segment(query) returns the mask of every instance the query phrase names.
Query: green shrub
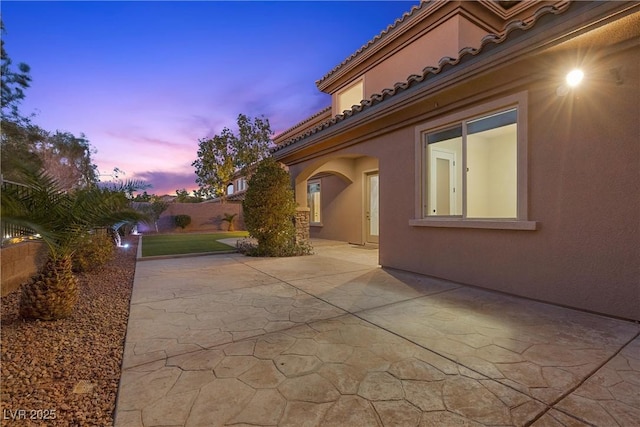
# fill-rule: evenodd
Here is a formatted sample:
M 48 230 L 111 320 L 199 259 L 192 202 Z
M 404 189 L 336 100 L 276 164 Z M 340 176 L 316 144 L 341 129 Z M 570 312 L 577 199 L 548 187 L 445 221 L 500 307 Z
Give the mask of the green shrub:
M 114 257 L 114 251 L 115 245 L 112 236 L 105 230 L 97 230 L 96 232 L 83 235 L 79 240 L 75 248 L 72 259 L 73 267 L 74 272 L 83 272 L 90 271 L 107 263 Z
M 191 222 L 191 217 L 188 215 L 177 215 L 172 219 L 174 219 L 174 223 L 176 227 L 179 227 L 184 230 L 184 228 L 188 226 Z
M 243 206 L 245 225 L 251 236 L 257 240 L 257 246 L 248 245 L 243 252 L 252 256 L 293 256 L 311 253 L 307 249 L 308 245 L 300 245 L 295 243 L 295 229 L 293 221 L 296 207 L 293 190 L 291 188 L 289 175 L 275 160 L 268 158 L 259 164 L 255 173 L 250 179 Z

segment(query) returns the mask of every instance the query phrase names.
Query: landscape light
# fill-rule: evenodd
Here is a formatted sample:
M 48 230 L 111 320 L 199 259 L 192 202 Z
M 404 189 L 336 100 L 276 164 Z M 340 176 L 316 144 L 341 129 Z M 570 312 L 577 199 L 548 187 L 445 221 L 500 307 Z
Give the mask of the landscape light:
M 569 87 L 575 87 L 579 85 L 583 79 L 584 77 L 584 73 L 582 70 L 578 69 L 574 69 L 567 74 L 566 78 L 566 82 Z

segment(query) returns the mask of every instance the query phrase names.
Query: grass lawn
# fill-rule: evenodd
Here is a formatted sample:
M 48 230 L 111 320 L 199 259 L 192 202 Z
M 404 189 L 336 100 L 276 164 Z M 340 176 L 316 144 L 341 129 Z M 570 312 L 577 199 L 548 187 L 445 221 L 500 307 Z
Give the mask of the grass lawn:
M 200 234 L 178 234 L 156 235 L 144 235 L 142 238 L 142 257 L 153 256 L 201 253 L 207 252 L 226 251 L 235 249 L 234 247 L 218 242 L 219 239 L 232 238 L 241 238 L 249 236 L 246 231 L 239 231 L 235 232 L 227 232 Z

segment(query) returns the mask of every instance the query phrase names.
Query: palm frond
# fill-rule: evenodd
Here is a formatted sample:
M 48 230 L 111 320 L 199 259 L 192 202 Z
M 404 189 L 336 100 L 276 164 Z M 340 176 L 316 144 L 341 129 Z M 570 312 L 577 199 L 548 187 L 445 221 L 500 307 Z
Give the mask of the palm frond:
M 49 247 L 51 255 L 55 257 L 67 255 L 73 251 L 74 245 L 81 236 L 95 228 L 109 227 L 122 222 L 133 222 L 145 220 L 146 216 L 132 208 L 129 201 L 123 192 L 107 188 L 91 187 L 70 191 L 63 191 L 57 181 L 44 173 L 25 169 L 21 172 L 23 181 L 28 187 L 28 191 L 10 189 L 2 192 L 1 215 L 3 222 L 28 228 L 39 234 Z

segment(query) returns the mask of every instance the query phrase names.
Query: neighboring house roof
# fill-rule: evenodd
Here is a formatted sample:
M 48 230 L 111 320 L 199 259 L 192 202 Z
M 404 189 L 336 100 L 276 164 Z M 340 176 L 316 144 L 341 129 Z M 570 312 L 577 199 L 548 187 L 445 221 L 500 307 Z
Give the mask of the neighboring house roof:
M 242 201 L 245 199 L 246 191 L 247 190 L 242 190 L 240 191 L 239 191 L 227 196 L 226 199 L 228 201 Z
M 449 68 L 457 66 L 468 58 L 476 56 L 488 50 L 490 46 L 500 44 L 519 35 L 517 30 L 526 31 L 534 27 L 544 15 L 557 15 L 566 11 L 570 3 L 566 2 L 558 5 L 546 5 L 536 10 L 530 18 L 521 20 L 515 20 L 508 23 L 500 35 L 490 34 L 483 38 L 478 48 L 465 48 L 460 51 L 457 58 L 445 57 L 441 58 L 437 67 L 429 66 L 425 67 L 421 74 L 410 75 L 405 81 L 396 83 L 393 88 L 384 89 L 381 93 L 374 94 L 368 99 L 363 100 L 360 105 L 356 105 L 350 110 L 346 110 L 343 114 L 339 114 L 302 133 L 298 134 L 287 140 L 283 141 L 271 151 L 275 153 L 310 136 L 335 125 L 396 96 L 410 88 L 420 84 L 427 84 L 430 78 Z M 413 7 L 412 12 L 413 14 L 420 7 Z M 397 26 L 403 20 L 399 20 L 393 25 Z M 406 19 L 409 15 L 405 14 L 402 19 Z
M 242 190 L 226 196 L 224 199 L 225 202 L 242 202 L 244 199 L 246 194 L 246 190 Z M 206 200 L 200 203 L 222 203 L 224 198 L 218 197 L 215 198 Z

